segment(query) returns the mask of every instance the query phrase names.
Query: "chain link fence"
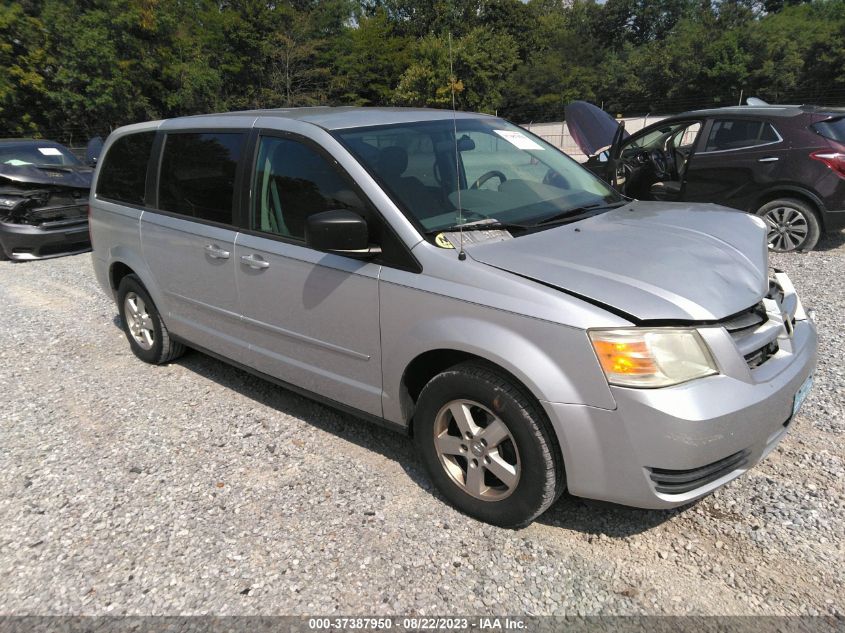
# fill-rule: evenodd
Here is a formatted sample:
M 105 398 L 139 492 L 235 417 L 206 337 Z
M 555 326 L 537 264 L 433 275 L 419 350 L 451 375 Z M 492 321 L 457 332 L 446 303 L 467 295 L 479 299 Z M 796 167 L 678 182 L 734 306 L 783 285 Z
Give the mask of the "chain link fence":
M 578 162 L 584 162 L 589 158 L 581 150 L 570 133 L 565 121 L 548 123 L 528 123 L 521 126 L 530 131 L 566 153 Z M 651 115 L 639 117 L 627 117 L 618 119 L 625 122 L 625 128 L 628 133 L 632 134 L 651 124 L 659 121 L 669 115 Z

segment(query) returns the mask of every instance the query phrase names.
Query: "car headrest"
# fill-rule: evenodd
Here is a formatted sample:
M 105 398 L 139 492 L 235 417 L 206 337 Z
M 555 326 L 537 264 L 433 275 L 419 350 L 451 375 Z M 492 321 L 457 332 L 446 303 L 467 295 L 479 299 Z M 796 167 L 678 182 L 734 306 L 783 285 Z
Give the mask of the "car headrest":
M 384 177 L 399 177 L 406 171 L 408 164 L 408 156 L 407 152 L 404 148 L 397 146 L 390 146 L 381 149 L 378 159 L 378 171 Z

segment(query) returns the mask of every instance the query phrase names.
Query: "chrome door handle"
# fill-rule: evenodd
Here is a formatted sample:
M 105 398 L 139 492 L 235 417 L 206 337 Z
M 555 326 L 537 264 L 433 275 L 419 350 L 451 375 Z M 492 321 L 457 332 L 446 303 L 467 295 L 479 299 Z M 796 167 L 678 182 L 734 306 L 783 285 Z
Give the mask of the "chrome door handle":
M 218 246 L 214 244 L 208 244 L 204 246 L 204 250 L 210 258 L 217 259 L 228 259 L 230 256 L 230 252 L 222 249 Z
M 249 255 L 244 255 L 240 258 L 242 263 L 254 269 L 265 269 L 269 268 L 270 264 L 266 261 L 257 257 L 253 254 Z
M 775 162 L 779 160 L 779 158 L 777 157 L 766 157 L 764 158 L 758 159 L 758 162 L 764 163 L 769 162 Z

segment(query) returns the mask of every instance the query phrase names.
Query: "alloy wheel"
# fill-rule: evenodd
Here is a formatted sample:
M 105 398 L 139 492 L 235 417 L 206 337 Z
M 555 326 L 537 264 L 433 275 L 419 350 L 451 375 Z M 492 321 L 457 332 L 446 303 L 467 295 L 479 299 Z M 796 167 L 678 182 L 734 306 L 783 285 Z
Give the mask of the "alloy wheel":
M 771 249 L 778 252 L 785 252 L 794 250 L 801 247 L 807 238 L 810 229 L 807 220 L 799 210 L 786 206 L 778 206 L 767 211 L 763 217 L 767 225 L 768 230 L 767 239 Z
M 435 418 L 434 431 L 434 445 L 441 464 L 452 481 L 467 494 L 485 501 L 496 501 L 506 498 L 516 489 L 521 473 L 521 464 L 515 441 L 506 424 L 490 410 L 474 401 L 461 399 L 452 401 L 443 406 Z
M 134 292 L 128 292 L 125 297 L 124 302 L 124 311 L 125 317 L 130 334 L 136 343 L 144 350 L 149 350 L 153 347 L 155 340 L 154 328 L 152 319 L 148 313 L 144 300 Z

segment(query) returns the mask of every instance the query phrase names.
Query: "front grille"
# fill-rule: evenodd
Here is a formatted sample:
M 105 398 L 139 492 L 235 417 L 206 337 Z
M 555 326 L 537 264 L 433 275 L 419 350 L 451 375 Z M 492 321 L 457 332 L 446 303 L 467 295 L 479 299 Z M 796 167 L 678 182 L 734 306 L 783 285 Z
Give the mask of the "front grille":
M 87 218 L 87 205 L 73 205 L 67 206 L 47 207 L 28 211 L 28 219 L 39 226 L 48 225 L 52 222 L 64 220 L 71 220 L 78 221 Z
M 726 320 L 722 324 L 735 339 L 754 330 L 764 323 L 768 318 L 765 307 L 762 301 L 745 311 Z
M 767 361 L 779 351 L 779 346 L 776 340 L 748 354 L 744 355 L 747 364 L 750 369 L 758 367 Z
M 723 327 L 729 332 L 750 369 L 757 368 L 768 360 L 780 350 L 777 341 L 779 327 L 777 323 L 770 321 L 765 305 L 762 301 L 753 307 L 722 322 Z
M 771 279 L 765 299 L 748 309 L 720 323 L 728 331 L 746 362 L 749 369 L 756 369 L 765 363 L 782 349 L 777 339 L 784 333 L 784 325 L 790 337 L 795 324 L 795 316 L 797 299 L 792 291 L 787 292 L 775 279 Z
M 674 470 L 658 468 L 648 468 L 650 479 L 654 482 L 656 491 L 667 494 L 682 494 L 706 485 L 743 466 L 748 462 L 749 450 L 744 450 L 712 463 L 698 468 L 685 470 Z

